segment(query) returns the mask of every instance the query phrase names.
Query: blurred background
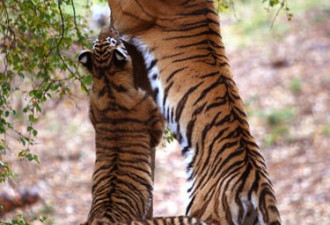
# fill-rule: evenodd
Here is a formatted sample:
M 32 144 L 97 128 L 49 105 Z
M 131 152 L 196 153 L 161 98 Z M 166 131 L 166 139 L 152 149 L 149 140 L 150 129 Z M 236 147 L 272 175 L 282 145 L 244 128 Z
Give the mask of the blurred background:
M 320 1 L 310 0 L 289 0 L 290 11 L 295 15 L 289 23 L 281 13 L 274 21 L 275 15 L 268 12 L 261 3 L 246 0 L 239 1 L 227 11 L 221 14 L 221 26 L 222 34 L 235 79 L 248 112 L 250 127 L 264 155 L 277 197 L 283 224 L 292 225 L 328 225 L 330 221 L 330 49 L 330 2 L 325 0 Z M 88 97 L 77 87 L 72 85 L 74 95 L 48 102 L 44 106 L 43 115 L 35 127 L 39 132 L 33 150 L 39 157 L 39 164 L 19 160 L 14 153 L 7 152 L 7 161 L 16 173 L 16 177 L 0 185 L 0 203 L 13 202 L 24 199 L 24 204 L 14 211 L 0 216 L 0 221 L 7 221 L 21 211 L 26 218 L 32 218 L 44 214 L 48 219 L 42 224 L 63 224 L 72 225 L 84 222 L 87 217 L 91 201 L 91 179 L 94 162 L 94 132 L 88 118 Z M 184 214 L 186 201 L 185 168 L 179 147 L 175 141 L 169 144 L 164 141 L 157 150 L 157 154 L 154 194 L 154 216 L 171 216 Z M 109 19 L 108 5 L 95 2 L 88 20 L 96 35 L 100 27 L 105 25 Z

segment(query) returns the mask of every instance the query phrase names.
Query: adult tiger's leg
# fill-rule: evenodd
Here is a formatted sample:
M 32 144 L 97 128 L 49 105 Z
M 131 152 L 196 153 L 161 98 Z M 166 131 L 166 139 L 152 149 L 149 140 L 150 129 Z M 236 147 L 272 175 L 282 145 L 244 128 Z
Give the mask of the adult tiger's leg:
M 187 210 L 188 214 L 216 224 L 227 225 L 252 223 L 277 225 L 281 223 L 272 186 L 267 171 L 264 160 L 256 143 L 250 132 L 244 107 L 236 85 L 232 78 L 231 70 L 224 49 L 220 33 L 218 16 L 214 9 L 213 1 L 205 0 L 186 0 L 182 1 L 166 0 L 137 0 L 131 1 L 109 0 L 109 4 L 112 10 L 112 23 L 120 32 L 125 34 L 127 40 L 135 44 L 143 54 L 149 72 L 148 76 L 157 101 L 171 128 L 175 133 L 182 147 L 182 152 L 187 158 L 190 201 Z

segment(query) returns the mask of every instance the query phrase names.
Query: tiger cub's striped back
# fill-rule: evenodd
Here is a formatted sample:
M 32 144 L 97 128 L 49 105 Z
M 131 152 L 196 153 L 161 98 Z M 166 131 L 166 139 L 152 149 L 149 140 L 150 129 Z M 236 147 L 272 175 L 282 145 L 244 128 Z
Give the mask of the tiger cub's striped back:
M 108 29 L 102 31 L 95 43 L 92 50 L 85 51 L 80 54 L 79 60 L 89 71 L 93 77 L 93 85 L 90 95 L 90 119 L 94 127 L 96 135 L 96 159 L 93 177 L 92 198 L 92 204 L 87 224 L 106 224 L 145 219 L 150 203 L 152 195 L 153 184 L 151 176 L 151 149 L 157 145 L 161 139 L 163 127 L 163 119 L 154 100 L 143 91 L 136 89 L 133 82 L 132 63 L 118 35 L 112 30 Z

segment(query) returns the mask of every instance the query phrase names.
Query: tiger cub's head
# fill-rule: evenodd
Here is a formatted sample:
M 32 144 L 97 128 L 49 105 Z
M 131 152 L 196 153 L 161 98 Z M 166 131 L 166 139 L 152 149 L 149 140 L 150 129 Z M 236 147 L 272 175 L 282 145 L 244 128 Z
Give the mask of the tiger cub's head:
M 112 74 L 118 71 L 129 69 L 131 62 L 131 60 L 117 32 L 110 28 L 104 28 L 101 32 L 97 39 L 94 42 L 92 50 L 86 50 L 81 52 L 78 58 L 80 63 L 94 76 L 92 77 L 100 79 L 104 76 Z
M 97 39 L 95 41 L 92 49 L 81 52 L 78 58 L 80 63 L 92 74 L 93 85 L 90 94 L 90 100 L 92 108 L 103 111 L 110 106 L 108 105 L 116 102 L 114 101 L 124 101 L 124 99 L 120 100 L 119 94 L 135 88 L 134 84 L 133 69 L 131 57 L 128 54 L 123 43 L 120 38 L 117 32 L 110 28 L 104 28 L 101 32 Z

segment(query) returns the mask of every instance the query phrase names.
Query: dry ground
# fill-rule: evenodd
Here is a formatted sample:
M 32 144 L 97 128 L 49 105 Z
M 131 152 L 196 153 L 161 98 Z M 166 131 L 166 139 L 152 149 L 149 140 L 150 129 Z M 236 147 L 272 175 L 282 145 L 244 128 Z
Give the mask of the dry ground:
M 238 86 L 249 113 L 249 120 L 253 135 L 257 138 L 265 157 L 277 197 L 284 224 L 291 225 L 328 225 L 330 221 L 330 113 L 330 23 L 313 20 L 319 13 L 329 18 L 329 11 L 318 11 L 307 15 L 309 23 L 303 17 L 291 23 L 288 34 L 279 41 L 275 40 L 267 43 L 253 43 L 253 47 L 248 47 L 235 51 L 228 52 Z M 35 149 L 40 159 L 40 165 L 12 160 L 12 167 L 18 172 L 18 176 L 11 182 L 0 186 L 0 191 L 14 191 L 22 188 L 35 189 L 40 195 L 43 201 L 23 211 L 28 218 L 44 213 L 48 216 L 47 224 L 57 224 L 76 225 L 84 221 L 87 215 L 91 199 L 90 190 L 94 159 L 94 143 L 93 131 L 87 117 L 88 107 L 86 97 L 75 97 L 75 104 L 70 98 L 58 104 L 53 103 L 48 105 L 49 109 L 38 124 L 40 134 Z M 177 145 L 173 143 L 165 149 L 158 149 L 154 202 L 154 214 L 160 216 L 184 214 L 185 205 L 185 172 L 182 158 Z

